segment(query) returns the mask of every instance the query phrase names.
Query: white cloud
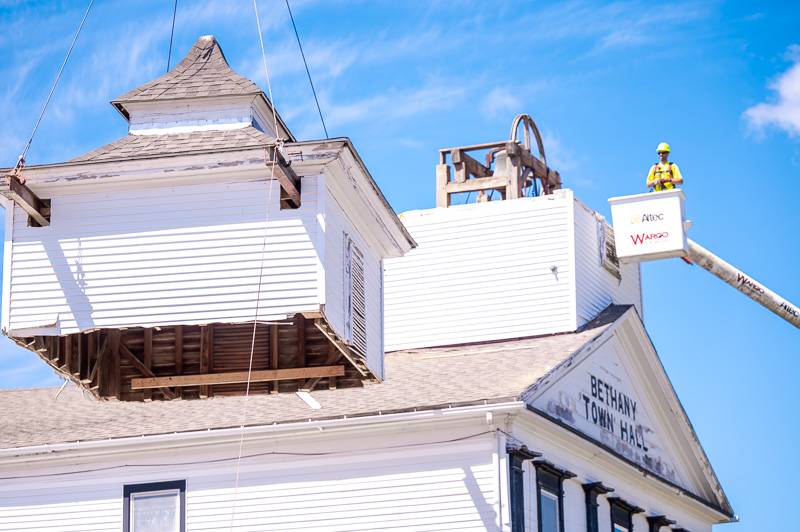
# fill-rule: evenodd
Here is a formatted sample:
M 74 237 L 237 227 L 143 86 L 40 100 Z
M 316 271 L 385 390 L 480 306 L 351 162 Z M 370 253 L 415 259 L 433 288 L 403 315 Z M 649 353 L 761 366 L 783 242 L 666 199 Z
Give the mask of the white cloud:
M 522 101 L 506 89 L 497 87 L 491 90 L 486 96 L 483 102 L 483 111 L 491 117 L 495 117 L 501 114 L 519 114 L 522 110 Z
M 795 63 L 768 86 L 776 93 L 773 101 L 760 103 L 751 107 L 744 112 L 744 116 L 751 128 L 758 133 L 762 133 L 769 126 L 777 127 L 792 136 L 800 136 L 800 46 L 794 45 L 788 49 L 787 54 Z

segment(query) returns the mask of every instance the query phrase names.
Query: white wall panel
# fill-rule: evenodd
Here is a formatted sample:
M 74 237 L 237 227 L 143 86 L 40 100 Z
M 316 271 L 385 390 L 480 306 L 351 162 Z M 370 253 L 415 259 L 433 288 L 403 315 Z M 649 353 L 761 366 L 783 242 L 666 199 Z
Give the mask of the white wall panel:
M 566 331 L 575 329 L 574 294 L 574 271 L 570 246 L 571 236 L 572 192 L 565 190 L 551 196 L 476 204 L 404 213 L 401 217 L 419 246 L 404 257 L 386 261 L 385 288 L 386 350 L 392 350 L 519 337 Z
M 576 291 L 576 301 L 578 326 L 591 320 L 610 304 L 631 304 L 636 306 L 641 317 L 642 309 L 639 265 L 636 263 L 620 264 L 621 280 L 602 267 L 600 256 L 600 241 L 598 237 L 598 222 L 595 213 L 576 199 L 574 207 L 575 227 Z
M 330 189 L 325 188 L 325 299 L 325 314 L 337 334 L 344 338 L 345 301 L 344 292 L 344 233 L 350 237 L 364 256 L 364 273 L 367 322 L 367 365 L 376 376 L 383 379 L 383 318 L 382 284 L 383 265 L 376 251 L 370 247 L 350 220 Z
M 360 432 L 347 438 L 328 437 L 309 444 L 308 435 L 279 443 L 279 448 L 300 452 L 326 452 L 330 456 L 265 456 L 242 460 L 238 488 L 234 484 L 235 460 L 212 461 L 235 456 L 238 441 L 206 451 L 202 448 L 143 451 L 134 449 L 123 455 L 92 458 L 92 468 L 137 463 L 144 467 L 114 469 L 112 473 L 92 473 L 41 480 L 4 481 L 0 487 L 0 531 L 120 531 L 122 519 L 123 485 L 169 480 L 186 480 L 186 531 L 369 531 L 477 531 L 494 529 L 497 500 L 497 475 L 491 459 L 495 441 L 492 433 L 445 445 L 433 443 L 444 439 L 474 435 L 478 421 L 470 427 L 454 428 L 438 427 L 423 431 L 402 428 L 375 438 Z M 22 476 L 86 468 L 80 459 L 67 462 L 59 458 L 15 472 Z M 147 468 L 148 463 L 193 462 L 198 464 Z M 248 442 L 246 455 L 259 445 Z M 6 476 L 9 467 L 0 467 L 0 476 Z
M 319 307 L 320 259 L 316 244 L 317 224 L 317 178 L 303 178 L 303 206 L 296 210 L 278 210 L 279 186 L 274 182 L 270 194 L 266 182 L 240 182 L 126 189 L 111 192 L 93 191 L 52 197 L 52 225 L 43 228 L 27 227 L 27 217 L 18 207 L 15 213 L 11 284 L 10 325 L 12 330 L 48 325 L 58 319 L 61 334 L 98 327 L 148 326 L 173 323 L 237 322 L 254 319 L 266 223 L 266 250 L 264 254 L 259 319 L 280 319 L 297 311 L 314 310 Z M 269 213 L 266 205 L 271 194 Z

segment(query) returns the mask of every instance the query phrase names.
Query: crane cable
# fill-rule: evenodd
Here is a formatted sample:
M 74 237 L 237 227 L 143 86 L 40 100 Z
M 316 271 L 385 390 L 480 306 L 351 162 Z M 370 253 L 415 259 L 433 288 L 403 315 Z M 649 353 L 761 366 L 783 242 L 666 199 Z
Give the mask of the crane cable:
M 50 102 L 79 36 L 93 4 L 94 0 L 90 0 L 70 45 L 68 50 L 50 90 L 42 109 L 31 134 L 22 151 L 18 158 L 13 174 L 17 177 L 25 164 L 25 158 L 31 146 L 32 142 Z
M 322 125 L 325 133 L 326 139 L 330 139 L 328 132 L 321 110 L 317 95 L 302 46 L 291 8 L 290 7 L 289 0 L 285 0 L 286 5 L 294 31 L 298 45 L 308 78 Z
M 273 124 L 276 140 L 271 157 L 271 174 L 270 179 L 267 183 L 268 189 L 264 235 L 262 243 L 260 266 L 252 333 L 245 394 L 240 429 L 239 445 L 235 467 L 234 490 L 231 514 L 231 530 L 233 527 L 235 518 L 240 476 L 240 468 L 243 452 L 245 433 L 245 426 L 248 414 L 247 410 L 249 397 L 259 310 L 260 306 L 260 296 L 262 287 L 264 262 L 267 241 L 269 214 L 269 210 L 272 203 L 272 193 L 274 180 L 275 166 L 278 162 L 278 152 L 282 149 L 283 141 L 279 136 L 277 115 L 274 103 L 271 82 L 263 39 L 257 0 L 253 0 L 253 5 L 258 33 L 263 65 L 268 89 L 269 100 L 272 111 Z
M 170 69 L 172 46 L 173 48 L 173 43 L 175 24 L 178 0 L 174 0 L 173 13 L 171 30 L 170 37 L 167 66 L 166 71 L 168 73 Z

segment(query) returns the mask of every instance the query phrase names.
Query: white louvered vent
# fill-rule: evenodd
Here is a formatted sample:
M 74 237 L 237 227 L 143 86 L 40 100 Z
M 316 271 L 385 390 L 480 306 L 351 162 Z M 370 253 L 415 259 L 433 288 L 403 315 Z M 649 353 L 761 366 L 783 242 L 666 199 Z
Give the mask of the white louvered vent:
M 345 330 L 346 340 L 358 355 L 366 357 L 367 346 L 366 333 L 366 307 L 364 265 L 364 256 L 349 236 L 345 232 L 344 237 L 344 244 L 345 250 L 344 261 L 345 310 Z
M 621 279 L 621 274 L 619 262 L 616 252 L 616 248 L 614 234 L 612 227 L 608 224 L 604 218 L 597 216 L 597 229 L 600 259 L 602 267 L 618 279 Z

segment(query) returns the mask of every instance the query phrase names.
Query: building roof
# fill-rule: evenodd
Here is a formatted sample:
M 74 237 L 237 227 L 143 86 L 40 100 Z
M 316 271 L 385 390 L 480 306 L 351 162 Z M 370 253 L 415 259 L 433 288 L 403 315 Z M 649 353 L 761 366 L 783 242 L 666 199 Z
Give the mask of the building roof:
M 234 149 L 245 149 L 263 147 L 274 143 L 276 139 L 254 127 L 250 126 L 235 129 L 221 130 L 204 130 L 181 133 L 166 134 L 128 135 L 70 160 L 69 162 L 94 162 L 153 157 L 167 157 L 173 155 Z
M 216 39 L 210 34 L 199 38 L 184 59 L 170 71 L 158 78 L 142 85 L 116 98 L 113 103 L 137 102 L 161 100 L 206 97 L 261 94 L 261 89 L 252 81 L 238 74 L 231 69 Z
M 576 332 L 522 339 L 455 346 L 398 351 L 386 355 L 386 381 L 360 388 L 314 391 L 313 396 L 323 407 L 314 411 L 295 394 L 255 395 L 249 398 L 247 425 L 253 426 L 369 415 L 516 400 L 529 388 L 561 362 L 601 334 L 628 310 L 630 306 L 610 306 L 594 320 Z M 229 428 L 240 426 L 244 397 L 237 396 L 192 400 L 141 402 L 100 402 L 82 394 L 78 388 L 68 387 L 56 397 L 57 388 L 0 391 L 0 405 L 13 415 L 0 417 L 0 448 L 15 448 L 37 445 Z

